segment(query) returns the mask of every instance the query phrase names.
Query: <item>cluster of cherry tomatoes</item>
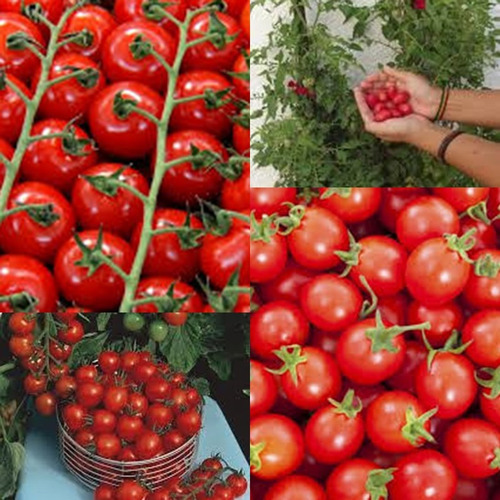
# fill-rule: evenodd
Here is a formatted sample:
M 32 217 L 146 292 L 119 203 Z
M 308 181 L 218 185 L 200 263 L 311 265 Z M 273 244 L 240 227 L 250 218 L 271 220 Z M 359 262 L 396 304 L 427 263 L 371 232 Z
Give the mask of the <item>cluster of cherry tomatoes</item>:
M 169 77 L 164 65 L 148 50 L 153 50 L 171 65 L 178 51 L 179 29 L 173 19 L 183 21 L 187 12 L 210 3 L 204 0 L 174 0 L 165 6 L 170 18 L 161 13 L 165 3 L 152 0 L 118 0 L 107 6 L 83 5 L 70 15 L 62 31 L 59 48 L 50 69 L 49 80 L 62 79 L 47 89 L 39 104 L 31 136 L 44 137 L 25 146 L 19 175 L 8 199 L 7 210 L 23 204 L 50 205 L 48 212 L 20 211 L 5 218 L 0 224 L 0 298 L 23 292 L 31 297 L 38 312 L 56 311 L 64 303 L 88 310 L 117 310 L 124 292 L 124 280 L 109 265 L 94 266 L 81 247 L 98 248 L 126 273 L 130 272 L 141 235 L 144 204 L 140 197 L 148 195 L 155 166 L 157 125 L 150 117 L 159 120 L 164 108 Z M 191 296 L 181 307 L 187 311 L 203 311 L 207 302 L 194 281 L 197 274 L 204 274 L 219 292 L 241 265 L 240 280 L 245 283 L 245 254 L 248 250 L 248 228 L 245 222 L 234 222 L 225 232 L 211 232 L 197 214 L 201 199 L 238 213 L 248 209 L 249 165 L 243 161 L 249 150 L 248 110 L 249 90 L 247 51 L 249 36 L 249 0 L 229 0 L 225 11 L 196 14 L 187 32 L 187 44 L 216 29 L 224 40 L 207 41 L 187 48 L 175 90 L 175 99 L 184 100 L 173 108 L 166 139 L 166 159 L 179 162 L 164 175 L 152 224 L 154 229 L 191 227 L 192 236 L 173 232 L 155 235 L 149 245 L 136 297 L 163 296 L 174 283 L 175 297 Z M 27 107 L 12 85 L 32 99 L 39 83 L 41 65 L 32 48 L 12 47 L 12 36 L 28 39 L 38 52 L 45 54 L 50 30 L 34 16 L 36 3 L 49 21 L 55 25 L 72 2 L 61 0 L 0 0 L 0 154 L 11 160 L 22 130 Z M 134 191 L 119 186 L 112 188 L 89 178 L 113 177 Z M 179 161 L 197 151 L 207 158 L 205 164 Z M 231 158 L 241 157 L 238 169 L 226 174 Z M 156 312 L 155 304 L 137 306 L 137 312 Z M 242 297 L 236 309 L 247 310 L 249 299 Z M 0 310 L 12 311 L 12 303 L 0 300 Z M 0 161 L 0 188 L 6 171 Z M 202 94 L 212 96 L 212 104 L 203 98 L 191 99 Z M 75 77 L 63 79 L 75 71 Z
M 398 500 L 499 500 L 500 492 L 500 252 L 498 248 L 500 188 L 346 188 L 299 191 L 293 188 L 273 189 L 252 189 L 251 281 L 255 288 L 256 311 L 251 314 L 251 446 L 252 498 L 270 500 L 365 500 L 372 498 Z
M 206 459 L 185 478 L 174 478 L 168 481 L 160 488 L 155 491 L 149 491 L 148 487 L 139 480 L 126 480 L 120 486 L 116 488 L 107 484 L 102 484 L 95 490 L 94 500 L 230 500 L 234 500 L 242 496 L 248 488 L 247 480 L 243 474 L 224 464 L 220 457 L 212 457 Z
M 410 94 L 406 91 L 399 90 L 395 84 L 390 84 L 383 87 L 368 89 L 364 89 L 365 99 L 368 105 L 374 114 L 374 121 L 378 122 L 382 122 L 392 118 L 400 118 L 412 114 L 413 110 L 409 103 L 410 99 Z

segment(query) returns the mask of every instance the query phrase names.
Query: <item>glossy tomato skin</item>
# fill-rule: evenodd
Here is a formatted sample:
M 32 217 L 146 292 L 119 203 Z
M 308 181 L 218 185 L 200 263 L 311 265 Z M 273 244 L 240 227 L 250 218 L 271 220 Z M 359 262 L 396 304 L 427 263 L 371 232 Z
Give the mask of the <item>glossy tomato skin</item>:
M 474 401 L 477 391 L 477 384 L 474 378 L 474 365 L 463 355 L 454 354 L 450 352 L 438 352 L 434 357 L 430 369 L 427 364 L 427 360 L 423 361 L 417 369 L 415 375 L 417 396 L 426 409 L 437 408 L 436 417 L 444 419 L 454 419 L 464 414 Z
M 239 211 L 248 211 L 250 207 L 249 203 L 250 195 L 250 163 L 243 163 L 241 176 L 235 180 L 225 179 L 222 187 L 220 201 L 222 207 L 228 210 Z
M 266 494 L 263 500 L 294 500 L 299 498 L 303 500 L 327 500 L 327 497 L 323 488 L 318 482 L 311 478 L 304 475 L 291 475 L 273 484 Z
M 308 207 L 298 227 L 293 230 L 287 237 L 289 249 L 291 254 L 297 263 L 307 268 L 318 270 L 326 270 L 332 268 L 340 263 L 340 258 L 334 253 L 337 251 L 344 251 L 348 249 L 349 243 L 347 229 L 341 219 L 325 208 L 319 207 Z
M 370 494 L 366 489 L 366 483 L 370 472 L 379 468 L 374 462 L 359 458 L 354 458 L 344 462 L 334 469 L 327 479 L 326 488 L 329 500 L 370 500 Z
M 143 202 L 129 191 L 121 187 L 117 188 L 116 193 L 107 194 L 97 189 L 87 180 L 82 176 L 75 181 L 72 192 L 72 203 L 80 226 L 84 229 L 97 229 L 101 228 L 105 231 L 112 232 L 124 238 L 128 238 L 132 232 L 136 224 L 142 220 L 143 210 Z M 100 163 L 83 172 L 83 176 L 99 176 L 110 177 L 122 168 L 119 180 L 131 186 L 141 193 L 147 195 L 149 188 L 146 178 L 137 170 L 114 163 Z
M 405 358 L 406 346 L 403 336 L 399 335 L 392 339 L 392 344 L 396 351 L 392 352 L 382 349 L 377 352 L 372 352 L 372 341 L 366 336 L 367 330 L 374 328 L 376 324 L 375 319 L 366 319 L 355 323 L 342 332 L 336 349 L 337 360 L 342 373 L 351 380 L 361 385 L 373 385 L 382 382 L 396 373 L 400 369 Z
M 480 202 L 486 200 L 490 191 L 490 188 L 477 188 L 470 187 L 466 188 L 433 188 L 433 193 L 444 199 L 455 208 L 458 213 L 462 213 L 472 206 L 476 205 Z
M 249 284 L 250 274 L 250 252 L 249 245 L 250 229 L 248 224 L 237 219 L 233 219 L 232 225 L 227 234 L 221 236 L 213 234 L 207 234 L 204 239 L 201 251 L 201 269 L 209 278 L 211 283 L 216 287 L 220 289 L 224 288 L 233 274 L 239 269 L 239 283 L 244 286 Z
M 124 23 L 130 21 L 147 20 L 157 23 L 162 27 L 169 31 L 174 35 L 177 35 L 178 29 L 174 23 L 165 17 L 159 16 L 145 12 L 143 7 L 147 0 L 116 0 L 114 3 L 114 13 L 116 18 L 119 23 Z M 187 4 L 186 0 L 174 0 L 167 5 L 162 7 L 169 13 L 180 21 L 184 20 L 187 8 Z
M 475 270 L 472 270 L 464 291 L 464 297 L 468 304 L 478 309 L 489 308 L 500 308 L 500 273 L 483 276 L 476 274 Z M 500 250 L 494 249 L 485 249 L 474 253 L 473 257 L 475 261 L 479 260 L 483 261 L 488 260 L 492 263 L 498 265 L 500 262 Z
M 251 34 L 250 25 L 250 13 L 251 9 L 249 0 L 247 0 L 247 1 L 240 15 L 240 23 L 247 37 L 250 39 Z
M 328 404 L 315 412 L 306 424 L 305 433 L 305 441 L 307 450 L 318 462 L 328 464 L 337 464 L 355 455 L 362 443 L 365 435 L 363 419 L 360 412 L 352 417 L 338 411 L 332 404 Z
M 191 162 L 183 162 L 167 170 L 163 178 L 161 189 L 161 195 L 166 202 L 175 204 L 184 208 L 187 204 L 191 206 L 197 205 L 199 199 L 211 200 L 219 194 L 223 181 L 221 174 L 213 167 L 203 166 L 195 169 Z M 183 130 L 168 135 L 166 143 L 166 161 L 178 160 L 183 157 L 188 157 L 192 155 L 192 146 L 202 151 L 210 151 L 218 156 L 221 162 L 227 162 L 228 154 L 223 144 L 215 137 L 209 133 L 198 130 Z M 151 165 L 154 169 L 154 157 Z
M 247 0 L 229 0 L 225 3 L 227 7 L 227 13 L 233 17 L 238 18 L 243 10 L 245 6 Z M 188 5 L 190 9 L 198 9 L 209 4 L 211 0 L 188 0 Z
M 307 346 L 300 349 L 300 356 L 306 359 L 295 368 L 296 380 L 289 370 L 280 376 L 280 383 L 281 387 L 289 401 L 299 408 L 311 411 L 315 410 L 328 403 L 329 398 L 336 399 L 340 392 L 341 386 L 341 376 L 334 358 L 329 354 L 315 347 Z
M 492 463 L 495 459 L 495 455 L 500 447 L 500 430 L 489 422 L 475 418 L 465 418 L 456 421 L 449 427 L 446 433 L 444 443 L 444 450 L 446 454 L 453 463 L 459 474 L 466 478 L 481 479 L 495 475 L 499 469 L 498 465 L 492 467 Z
M 91 144 L 85 145 L 82 152 L 78 155 L 72 154 L 60 137 L 40 140 L 29 145 L 21 163 L 21 173 L 26 180 L 40 182 L 48 184 L 63 192 L 69 192 L 78 175 L 93 165 L 97 162 L 97 153 Z M 56 119 L 47 119 L 37 123 L 32 127 L 31 135 L 40 135 L 59 134 L 63 132 L 70 122 Z M 79 127 L 72 125 L 76 138 L 80 140 L 89 140 L 89 136 Z
M 362 291 L 366 289 L 362 282 L 361 278 L 363 275 L 377 297 L 385 297 L 392 296 L 400 292 L 404 287 L 404 271 L 407 260 L 407 255 L 405 250 L 402 245 L 388 237 L 375 235 L 376 236 L 368 236 L 357 241 L 361 248 L 359 255 L 359 260 L 358 264 L 353 266 L 350 273 L 350 277 Z
M 78 121 L 84 121 L 89 107 L 96 94 L 105 86 L 105 80 L 101 70 L 95 61 L 89 58 L 80 54 L 70 53 L 63 53 L 56 56 L 51 67 L 49 74 L 49 79 L 54 79 L 71 73 L 74 70 L 68 68 L 87 69 L 91 69 L 98 72 L 98 77 L 96 81 L 92 86 L 88 88 L 81 83 L 75 78 L 71 78 L 63 82 L 53 85 L 47 89 L 40 103 L 39 110 L 40 116 L 44 118 L 53 118 L 68 121 L 78 118 Z M 32 85 L 32 90 L 36 89 L 40 76 L 41 68 L 38 68 L 34 75 Z
M 348 188 L 348 193 L 340 192 L 340 191 L 323 198 L 326 194 L 327 188 L 319 188 L 320 197 L 318 203 L 321 206 L 328 209 L 343 220 L 346 224 L 357 223 L 368 219 L 374 215 L 379 208 L 381 202 L 382 192 L 381 188 Z
M 9 143 L 14 144 L 20 134 L 24 119 L 26 108 L 24 103 L 18 95 L 7 85 L 2 89 L 0 89 L 0 137 Z M 7 74 L 7 79 L 13 82 L 26 96 L 31 97 L 31 92 L 27 86 L 20 80 L 12 74 Z
M 271 215 L 278 212 L 281 216 L 287 214 L 289 209 L 287 203 L 295 204 L 297 192 L 296 188 L 252 188 L 250 194 L 250 207 L 257 217 L 264 214 Z
M 146 276 L 163 275 L 177 277 L 186 282 L 192 281 L 200 269 L 200 246 L 183 250 L 178 236 L 174 233 L 165 233 L 165 234 L 153 236 L 149 245 L 142 273 Z M 154 213 L 152 226 L 154 230 L 163 228 L 184 226 L 187 220 L 188 215 L 187 211 L 167 208 L 159 208 Z M 142 229 L 142 221 L 135 229 L 132 238 L 132 248 L 137 249 Z M 197 217 L 191 215 L 189 219 L 189 227 L 196 229 L 202 229 L 203 225 Z
M 61 49 L 62 52 L 70 53 L 71 52 L 81 54 L 90 58 L 97 62 L 100 60 L 103 43 L 116 26 L 116 22 L 111 14 L 105 9 L 96 5 L 85 5 L 74 12 L 69 18 L 62 31 L 61 35 L 81 31 L 85 29 L 91 32 L 92 38 L 91 44 L 86 48 L 74 43 L 65 44 Z
M 29 255 L 45 263 L 51 263 L 58 249 L 71 235 L 75 227 L 75 216 L 71 206 L 61 193 L 49 185 L 35 182 L 28 182 L 16 185 L 12 191 L 6 209 L 11 209 L 21 204 L 48 204 L 52 206 L 52 211 L 59 218 L 47 226 L 38 223 L 25 211 L 19 212 L 4 219 L 0 226 L 0 247 L 5 253 Z
M 228 136 L 232 129 L 232 123 L 230 117 L 235 114 L 236 110 L 235 106 L 231 103 L 225 104 L 221 107 L 214 109 L 207 109 L 204 99 L 199 99 L 186 103 L 181 103 L 175 107 L 171 117 L 171 125 L 173 130 L 192 129 L 201 130 L 212 134 L 218 138 L 224 138 Z M 215 92 L 223 91 L 231 87 L 230 81 L 218 73 L 210 71 L 201 70 L 197 71 L 191 71 L 181 74 L 177 82 L 175 98 L 181 98 L 199 95 L 203 95 L 205 91 L 210 89 Z
M 135 101 L 137 106 L 159 118 L 163 105 L 163 101 L 159 94 L 145 85 L 137 82 L 119 82 L 108 86 L 98 94 L 89 109 L 88 119 L 91 132 L 100 149 L 109 154 L 126 159 L 134 159 L 142 157 L 152 151 L 156 141 L 156 126 L 148 119 L 132 111 L 128 116 L 122 119 L 115 112 L 113 108 L 113 102 L 118 93 L 124 99 L 130 99 Z
M 454 498 L 452 499 L 457 500 L 488 500 L 489 494 L 488 487 L 486 481 L 478 479 L 477 480 L 459 477 L 458 476 L 457 486 Z
M 475 242 L 475 244 L 472 250 L 477 251 L 487 249 L 491 249 L 496 247 L 497 238 L 494 223 L 488 224 L 482 221 L 479 221 L 468 216 L 466 216 L 461 218 L 461 223 L 460 234 L 461 236 L 473 229 L 475 230 L 473 235 Z
M 156 52 L 162 56 L 169 65 L 173 65 L 177 47 L 177 42 L 174 37 L 153 22 L 137 20 L 121 24 L 108 35 L 102 46 L 102 59 L 103 69 L 108 80 L 112 82 L 127 81 L 136 81 L 146 85 L 159 92 L 165 91 L 168 83 L 168 74 L 164 67 L 155 56 L 150 55 L 140 58 L 133 57 L 130 46 L 139 35 L 151 43 Z
M 14 33 L 22 32 L 32 39 L 44 50 L 45 43 L 41 33 L 37 26 L 26 17 L 19 13 L 9 12 L 0 12 L 0 66 L 7 72 L 18 78 L 27 84 L 39 62 L 37 57 L 30 49 L 15 50 L 7 48 L 7 38 Z
M 288 475 L 298 468 L 304 456 L 304 440 L 302 431 L 296 422 L 286 417 L 276 414 L 265 414 L 251 420 L 250 425 L 251 459 L 251 472 L 253 477 L 268 480 L 274 480 Z M 254 453 L 261 448 L 260 454 Z
M 275 360 L 276 358 L 273 351 L 284 346 L 296 344 L 300 345 L 304 345 L 308 338 L 309 332 L 309 326 L 307 320 L 301 310 L 295 304 L 284 301 L 276 301 L 264 305 L 251 315 L 250 322 L 251 334 L 250 341 L 252 352 L 260 358 L 266 360 Z
M 250 281 L 253 283 L 259 283 L 274 279 L 285 269 L 288 254 L 286 238 L 277 233 L 268 237 L 268 241 L 261 239 L 250 239 Z
M 174 285 L 174 298 L 178 299 L 186 296 L 190 296 L 188 300 L 184 302 L 180 310 L 183 312 L 201 312 L 203 308 L 203 302 L 199 294 L 189 285 L 170 277 L 158 276 L 145 278 L 139 283 L 137 290 L 137 298 L 144 298 L 148 296 L 154 297 L 165 296 L 173 283 Z M 134 311 L 139 313 L 152 312 L 157 312 L 157 308 L 155 304 L 144 304 L 135 307 Z
M 323 274 L 313 278 L 304 285 L 301 289 L 301 306 L 304 313 L 310 322 L 318 328 L 328 331 L 340 331 L 346 328 L 356 321 L 361 311 L 363 300 L 362 296 L 357 287 L 351 282 L 334 274 Z
M 428 240 L 417 247 L 410 255 L 407 262 L 405 274 L 406 286 L 413 297 L 423 304 L 430 306 L 437 306 L 449 302 L 458 296 L 464 289 L 470 276 L 471 268 L 470 264 L 460 256 L 458 252 L 450 249 L 447 242 L 444 238 L 434 238 Z
M 250 85 L 249 78 L 246 78 L 245 75 L 249 74 L 249 69 L 248 65 L 247 60 L 249 56 L 246 50 L 238 56 L 234 62 L 232 72 L 236 74 L 232 76 L 232 81 L 235 88 L 235 91 L 238 97 L 250 103 Z
M 92 275 L 88 277 L 88 267 L 83 267 L 76 264 L 82 257 L 82 253 L 73 237 L 60 247 L 54 265 L 54 273 L 61 292 L 67 300 L 92 310 L 102 310 L 107 311 L 116 309 L 120 303 L 124 290 L 124 280 L 106 265 L 101 265 Z M 126 272 L 130 271 L 133 259 L 132 249 L 126 241 L 110 233 L 104 232 L 103 236 L 102 253 L 113 259 L 114 263 Z M 78 234 L 85 246 L 93 248 L 97 245 L 98 231 L 89 229 Z
M 56 284 L 52 275 L 47 268 L 42 265 L 39 261 L 31 257 L 18 255 L 4 255 L 0 257 L 0 274 L 2 278 L 0 281 L 0 296 L 8 295 L 22 292 L 26 292 L 38 301 L 34 309 L 38 312 L 50 312 L 56 310 L 57 296 L 57 289 Z M 10 304 L 4 302 L 0 304 L 0 311 L 5 312 L 12 312 Z
M 250 362 L 250 417 L 253 418 L 268 412 L 272 407 L 276 400 L 278 392 L 277 384 L 273 375 L 266 370 L 266 366 L 262 363 L 252 359 Z
M 48 20 L 55 24 L 57 24 L 63 12 L 63 0 L 26 0 L 22 3 L 21 0 L 0 0 L 0 12 L 11 12 L 22 13 L 22 6 L 27 7 L 34 4 L 38 4 L 42 9 L 42 11 Z M 50 34 L 48 28 L 41 23 L 37 24 L 36 25 L 44 37 L 46 40 Z
M 378 217 L 384 226 L 392 232 L 396 232 L 396 224 L 398 215 L 408 203 L 417 198 L 428 193 L 427 189 L 421 188 L 387 188 L 383 190 L 381 203 L 379 208 Z
M 421 450 L 408 454 L 398 461 L 395 466 L 397 469 L 394 473 L 394 479 L 388 484 L 389 490 L 390 498 L 396 500 L 453 500 L 457 482 L 457 475 L 453 466 L 449 459 L 445 455 L 433 450 Z
M 484 417 L 499 428 L 500 428 L 500 396 L 492 397 L 492 390 L 489 388 L 485 388 L 480 391 L 480 395 L 479 399 L 480 407 L 481 412 Z
M 187 50 L 183 62 L 183 70 L 205 70 L 216 71 L 231 70 L 234 63 L 239 54 L 244 42 L 241 28 L 236 20 L 227 14 L 220 12 L 211 13 L 207 12 L 200 14 L 193 18 L 188 30 L 187 35 L 188 43 L 203 37 L 209 32 L 211 23 L 211 16 L 215 16 L 219 23 L 223 24 L 226 30 L 227 36 L 234 37 L 234 39 L 225 44 L 222 48 L 217 48 L 212 42 L 208 41 L 195 45 Z
M 409 392 L 413 394 L 415 393 L 415 376 L 416 370 L 424 360 L 426 360 L 428 355 L 428 351 L 422 343 L 411 340 L 406 341 L 406 350 L 405 359 L 400 369 L 391 377 L 387 381 L 387 382 L 391 388 Z
M 467 356 L 475 363 L 480 366 L 495 368 L 500 365 L 500 311 L 496 310 L 482 310 L 472 315 L 467 321 L 462 331 L 462 340 L 464 344 L 471 342 L 466 351 Z
M 424 414 L 425 410 L 416 397 L 407 392 L 394 390 L 385 392 L 376 398 L 369 406 L 366 413 L 366 431 L 370 440 L 375 446 L 383 451 L 391 453 L 409 453 L 426 442 L 422 437 L 414 445 L 403 436 L 402 430 L 407 423 L 406 413 L 409 408 L 413 409 L 414 416 L 417 418 Z M 429 432 L 430 430 L 430 422 L 428 420 L 423 427 Z
M 460 227 L 460 221 L 457 213 L 453 206 L 441 198 L 433 196 L 422 196 L 408 203 L 400 213 L 397 220 L 396 228 L 396 232 L 398 239 L 408 250 L 412 250 L 428 239 L 440 236 L 444 234 L 458 234 Z

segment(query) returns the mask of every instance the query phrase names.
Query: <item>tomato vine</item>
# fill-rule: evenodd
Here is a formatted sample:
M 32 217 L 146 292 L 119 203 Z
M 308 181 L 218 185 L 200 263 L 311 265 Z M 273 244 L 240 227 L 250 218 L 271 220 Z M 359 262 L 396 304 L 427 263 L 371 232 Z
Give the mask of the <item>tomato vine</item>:
M 266 68 L 263 73 L 264 81 L 261 91 L 262 107 L 254 112 L 254 117 L 262 117 L 263 121 L 252 143 L 256 167 L 273 166 L 278 172 L 280 185 L 301 186 L 400 186 L 473 185 L 471 179 L 408 146 L 384 143 L 365 133 L 352 94 L 350 76 L 365 71 L 358 59 L 360 54 L 369 47 L 386 46 L 392 51 L 392 64 L 425 75 L 438 85 L 466 88 L 480 88 L 484 86 L 484 69 L 493 63 L 496 52 L 497 34 L 490 11 L 498 0 L 458 0 L 451 5 L 445 0 L 430 1 L 425 9 L 415 9 L 409 0 L 379 0 L 372 6 L 359 6 L 352 0 L 258 0 L 255 4 L 271 11 L 283 5 L 290 5 L 290 16 L 280 16 L 274 24 L 266 45 L 253 50 L 253 62 Z M 352 36 L 348 37 L 331 32 L 328 23 L 334 13 L 352 26 Z M 499 136 L 492 131 L 473 129 L 474 133 L 493 139 Z M 381 40 L 375 34 L 380 23 L 383 36 Z

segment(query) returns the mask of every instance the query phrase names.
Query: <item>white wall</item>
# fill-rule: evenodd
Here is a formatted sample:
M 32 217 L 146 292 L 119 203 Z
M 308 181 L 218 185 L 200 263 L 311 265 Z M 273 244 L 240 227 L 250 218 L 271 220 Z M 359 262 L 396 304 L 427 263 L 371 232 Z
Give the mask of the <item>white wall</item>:
M 251 15 L 251 41 L 252 49 L 267 43 L 267 35 L 271 29 L 274 22 L 282 16 L 287 16 L 288 9 L 283 4 L 281 7 L 270 12 L 261 7 L 253 7 Z M 391 60 L 390 48 L 374 45 L 361 55 L 360 61 L 368 73 L 375 71 L 379 63 Z M 277 173 L 271 166 L 263 168 L 252 168 L 251 175 L 251 187 L 269 187 L 274 185 L 278 178 Z M 251 71 L 252 109 L 260 109 L 259 93 L 263 79 L 259 74 L 266 68 L 252 64 Z M 350 24 L 344 25 L 342 16 L 329 14 L 322 19 L 335 33 L 349 35 L 352 28 Z M 486 72 L 486 86 L 493 88 L 500 88 L 500 62 L 495 68 L 489 68 Z M 374 27 L 371 34 L 374 39 L 383 39 L 379 27 Z M 257 119 L 251 122 L 251 132 L 256 132 L 263 119 Z M 373 5 L 378 0 L 357 0 L 358 5 Z M 351 78 L 354 84 L 364 76 L 360 74 L 351 74 Z M 500 5 L 494 8 L 492 15 L 500 17 Z

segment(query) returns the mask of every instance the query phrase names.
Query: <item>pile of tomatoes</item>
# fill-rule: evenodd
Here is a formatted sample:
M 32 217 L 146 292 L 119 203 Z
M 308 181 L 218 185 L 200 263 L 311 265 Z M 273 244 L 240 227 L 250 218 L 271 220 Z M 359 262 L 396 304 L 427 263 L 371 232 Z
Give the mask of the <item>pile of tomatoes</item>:
M 252 228 L 251 251 L 251 281 L 255 288 L 256 311 L 251 314 L 251 444 L 252 500 L 361 500 L 388 498 L 392 500 L 494 500 L 500 499 L 500 252 L 498 248 L 500 188 L 346 188 L 299 191 L 293 188 L 251 189 Z
M 150 491 L 147 485 L 139 480 L 126 480 L 120 486 L 116 488 L 107 484 L 100 485 L 95 491 L 94 500 L 234 500 L 241 497 L 246 491 L 248 487 L 247 480 L 243 474 L 224 464 L 220 457 L 212 457 L 206 459 L 185 478 L 174 478 L 168 481 L 160 488 L 155 491 Z
M 413 113 L 413 107 L 409 104 L 410 98 L 410 94 L 406 91 L 400 90 L 394 85 L 389 85 L 373 89 L 364 89 L 366 102 L 374 114 L 374 121 L 378 122 L 382 122 L 392 118 L 400 118 L 409 115 Z
M 134 45 L 147 42 L 171 65 L 178 50 L 179 28 L 160 12 L 164 3 L 147 0 L 117 0 L 109 6 L 82 5 L 67 19 L 60 42 L 80 31 L 82 39 L 60 46 L 48 76 L 52 81 L 79 70 L 79 75 L 52 85 L 42 97 L 30 136 L 48 136 L 26 146 L 20 170 L 8 201 L 7 210 L 25 204 L 51 206 L 46 212 L 20 211 L 5 218 L 0 225 L 0 297 L 23 293 L 30 295 L 36 311 L 47 312 L 71 305 L 86 310 L 117 311 L 124 293 L 124 280 L 108 265 L 95 266 L 81 248 L 98 248 L 127 274 L 131 269 L 141 234 L 144 207 L 140 197 L 149 194 L 154 167 L 157 126 L 151 119 L 127 107 L 131 103 L 158 120 L 164 108 L 168 79 L 167 71 L 153 55 L 134 53 Z M 181 308 L 186 311 L 212 311 L 195 279 L 199 275 L 219 292 L 241 265 L 240 282 L 245 285 L 249 230 L 246 223 L 235 219 L 225 231 L 211 231 L 199 215 L 200 199 L 238 213 L 249 209 L 249 164 L 243 161 L 249 150 L 248 108 L 249 90 L 247 55 L 249 36 L 249 0 L 229 0 L 225 11 L 196 14 L 186 36 L 189 43 L 205 35 L 213 24 L 227 36 L 228 44 L 207 41 L 188 48 L 175 89 L 175 99 L 186 99 L 174 107 L 167 133 L 166 150 L 168 161 L 183 159 L 198 151 L 214 160 L 202 165 L 181 161 L 165 174 L 153 218 L 153 228 L 192 228 L 191 243 L 180 242 L 182 235 L 172 232 L 154 236 L 149 244 L 136 297 L 164 296 L 172 285 L 176 298 L 190 296 Z M 12 35 L 29 37 L 38 51 L 45 54 L 50 30 L 41 22 L 36 22 L 21 8 L 32 9 L 37 3 L 50 22 L 55 25 L 72 2 L 61 0 L 0 0 L 0 154 L 11 160 L 18 143 L 27 107 L 10 85 L 14 85 L 30 98 L 35 94 L 40 75 L 40 62 L 32 50 L 7 47 L 8 40 Z M 188 11 L 207 5 L 206 0 L 174 0 L 165 6 L 170 16 L 182 21 Z M 136 192 L 121 187 L 112 188 L 90 182 L 89 178 L 113 176 Z M 206 93 L 224 100 L 223 106 L 210 105 L 207 100 L 189 98 Z M 239 168 L 229 174 L 221 168 L 239 155 Z M 137 312 L 155 312 L 156 305 L 146 304 L 137 307 Z M 249 297 L 242 297 L 236 310 L 248 310 Z M 0 301 L 0 311 L 13 311 L 11 302 Z M 0 187 L 6 170 L 0 163 Z

